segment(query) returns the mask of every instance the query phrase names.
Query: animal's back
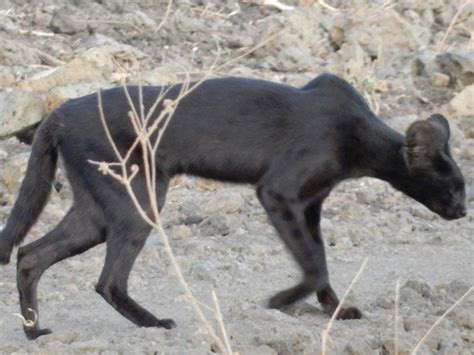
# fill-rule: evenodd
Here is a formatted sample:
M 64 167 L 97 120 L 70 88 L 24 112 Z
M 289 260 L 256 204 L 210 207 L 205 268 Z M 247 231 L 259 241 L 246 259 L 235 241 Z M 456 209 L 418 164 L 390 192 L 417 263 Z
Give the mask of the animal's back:
M 217 179 L 239 182 L 256 182 L 264 172 L 271 157 L 293 140 L 297 139 L 300 124 L 298 112 L 299 108 L 298 101 L 302 93 L 299 89 L 259 80 L 232 78 L 206 80 L 181 100 L 164 135 L 158 151 L 157 160 L 159 168 L 170 175 L 186 173 Z M 105 161 L 114 161 L 113 152 L 105 136 L 105 131 L 100 118 L 97 95 L 93 94 L 66 103 L 56 111 L 60 121 L 58 132 L 58 140 L 62 151 L 66 154 L 85 161 L 89 159 Z M 103 111 L 109 128 L 120 150 L 123 154 L 136 138 L 128 113 L 131 110 L 122 87 L 102 91 Z M 145 111 L 151 106 L 162 89 L 161 87 L 146 86 L 142 89 Z M 128 87 L 131 96 L 137 107 L 139 87 Z M 176 84 L 169 92 L 167 97 L 175 98 L 181 87 Z M 154 116 L 155 118 L 162 107 L 158 107 Z

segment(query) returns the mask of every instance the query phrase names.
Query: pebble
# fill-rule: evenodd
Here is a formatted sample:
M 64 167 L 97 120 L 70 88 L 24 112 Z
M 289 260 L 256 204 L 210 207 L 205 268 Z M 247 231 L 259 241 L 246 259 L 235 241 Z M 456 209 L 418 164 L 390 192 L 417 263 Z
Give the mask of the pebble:
M 439 87 L 448 87 L 450 82 L 450 76 L 439 72 L 434 72 L 430 78 L 433 85 Z

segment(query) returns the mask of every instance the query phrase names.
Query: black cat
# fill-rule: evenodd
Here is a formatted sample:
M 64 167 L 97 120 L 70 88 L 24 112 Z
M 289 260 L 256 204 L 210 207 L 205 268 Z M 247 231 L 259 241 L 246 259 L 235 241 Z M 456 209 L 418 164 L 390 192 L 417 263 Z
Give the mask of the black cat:
M 303 270 L 303 280 L 294 287 L 276 294 L 270 301 L 270 307 L 284 307 L 314 292 L 325 311 L 331 315 L 340 303 L 329 282 L 324 248 L 320 227 L 321 205 L 331 190 L 342 180 L 366 176 L 381 178 L 446 219 L 454 219 L 466 216 L 464 178 L 449 152 L 448 143 L 450 132 L 447 120 L 438 114 L 412 124 L 404 136 L 391 129 L 375 116 L 359 93 L 347 82 L 334 75 L 322 74 L 300 89 L 266 81 L 238 78 L 224 78 L 205 81 L 181 101 L 164 135 L 156 157 L 159 208 L 163 207 L 170 177 L 179 174 L 189 174 L 218 180 L 256 185 L 258 197 L 283 241 Z M 103 176 L 88 160 L 111 162 L 117 160 L 108 141 L 99 115 L 97 94 L 92 95 L 68 101 L 49 115 L 39 127 L 35 137 L 26 175 L 6 226 L 0 235 L 0 263 L 8 263 L 14 245 L 19 245 L 40 214 L 47 201 L 55 174 L 57 159 L 60 152 L 74 196 L 73 206 L 58 226 L 42 238 L 18 250 L 17 276 L 22 315 L 27 319 L 33 319 L 33 310 L 38 313 L 37 290 L 38 281 L 45 270 L 56 262 L 83 252 L 100 243 L 107 242 L 107 257 L 96 290 L 120 313 L 139 326 L 172 328 L 176 324 L 170 319 L 158 319 L 127 296 L 127 281 L 134 262 L 151 229 L 136 212 L 124 187 L 112 178 Z M 102 91 L 103 108 L 108 126 L 120 152 L 125 153 L 135 139 L 135 133 L 127 113 L 130 109 L 122 87 Z M 143 87 L 145 110 L 150 107 L 163 87 Z M 147 195 L 143 176 L 137 175 L 133 187 L 142 204 L 147 204 Z M 24 328 L 29 340 L 50 333 L 50 329 L 41 329 L 37 321 L 34 326 Z M 341 319 L 361 318 L 358 308 L 350 307 L 341 310 L 337 317 Z M 142 166 L 141 153 L 137 148 L 131 157 L 131 164 Z M 167 98 L 176 98 L 181 86 L 176 84 L 168 91 Z M 138 104 L 138 87 L 129 87 L 131 98 Z

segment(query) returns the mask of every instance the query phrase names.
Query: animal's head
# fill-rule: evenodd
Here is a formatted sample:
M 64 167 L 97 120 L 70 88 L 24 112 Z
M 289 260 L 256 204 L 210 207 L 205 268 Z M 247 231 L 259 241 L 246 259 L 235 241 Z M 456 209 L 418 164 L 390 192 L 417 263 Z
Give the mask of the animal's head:
M 464 179 L 460 170 L 450 153 L 448 142 L 450 135 L 448 120 L 440 114 L 434 114 L 426 120 L 414 122 L 407 130 L 406 135 L 405 157 L 409 172 L 411 189 L 408 194 L 445 219 L 451 220 L 466 217 L 465 196 L 465 186 Z

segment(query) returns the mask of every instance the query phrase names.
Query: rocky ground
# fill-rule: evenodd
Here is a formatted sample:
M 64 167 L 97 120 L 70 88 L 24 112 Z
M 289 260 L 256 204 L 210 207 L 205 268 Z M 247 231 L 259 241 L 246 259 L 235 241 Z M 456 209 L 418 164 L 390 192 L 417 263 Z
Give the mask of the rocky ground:
M 330 354 L 394 354 L 394 303 L 396 284 L 400 279 L 400 353 L 409 353 L 438 317 L 473 285 L 474 187 L 474 73 L 472 1 L 439 0 L 427 1 L 287 1 L 295 9 L 283 11 L 259 1 L 241 2 L 233 0 L 206 2 L 195 0 L 173 2 L 167 15 L 167 1 L 78 0 L 46 0 L 42 1 L 0 0 L 0 229 L 4 226 L 25 171 L 29 148 L 12 136 L 36 124 L 45 114 L 65 100 L 105 87 L 128 83 L 163 84 L 182 80 L 187 73 L 198 79 L 218 56 L 214 76 L 233 75 L 261 78 L 300 86 L 324 70 L 336 73 L 351 81 L 364 95 L 373 109 L 392 126 L 401 131 L 413 121 L 439 111 L 450 117 L 452 150 L 464 173 L 467 187 L 468 217 L 448 223 L 379 180 L 363 179 L 343 183 L 331 194 L 325 206 L 322 227 L 328 249 L 328 259 L 333 286 L 342 295 L 366 257 L 369 261 L 349 300 L 364 312 L 363 320 L 337 321 L 331 333 Z M 229 185 L 182 176 L 174 181 L 162 218 L 185 276 L 200 300 L 211 304 L 211 289 L 217 293 L 233 348 L 242 354 L 315 354 L 321 350 L 321 333 L 328 323 L 314 296 L 283 312 L 264 308 L 268 296 L 298 281 L 299 271 L 280 242 L 250 187 Z M 173 275 L 159 236 L 153 233 L 137 261 L 130 282 L 130 294 L 159 317 L 174 317 L 179 327 L 170 331 L 137 328 L 118 314 L 93 291 L 104 261 L 103 246 L 51 267 L 41 280 L 39 290 L 42 325 L 53 328 L 54 333 L 32 342 L 25 341 L 20 320 L 12 314 L 19 311 L 14 262 L 2 268 L 0 279 L 0 353 L 43 352 L 209 354 L 212 347 L 186 301 Z M 472 295 L 442 322 L 421 348 L 423 353 L 450 354 L 470 354 L 474 352 L 474 299 Z M 71 203 L 71 195 L 61 170 L 57 178 L 66 184 L 52 199 L 26 241 L 32 241 L 47 232 L 62 218 Z

